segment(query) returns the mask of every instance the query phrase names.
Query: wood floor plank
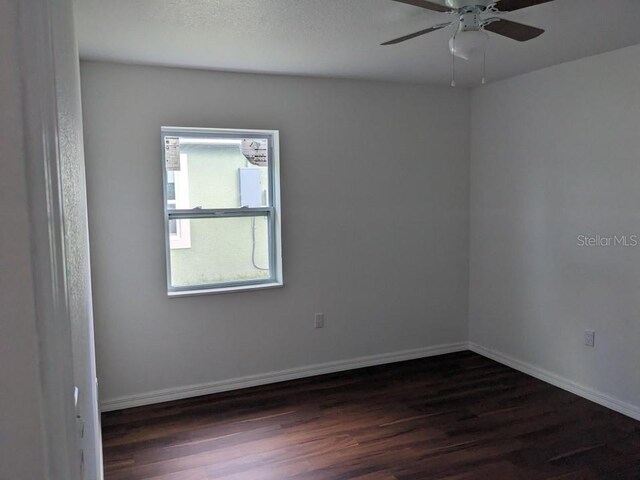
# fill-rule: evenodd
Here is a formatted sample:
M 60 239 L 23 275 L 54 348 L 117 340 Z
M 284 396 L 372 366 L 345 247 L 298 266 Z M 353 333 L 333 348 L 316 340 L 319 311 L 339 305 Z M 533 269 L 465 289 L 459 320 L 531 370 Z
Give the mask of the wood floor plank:
M 487 479 L 640 479 L 640 423 L 468 351 L 454 354 L 351 371 L 103 414 L 105 480 L 374 480 Z

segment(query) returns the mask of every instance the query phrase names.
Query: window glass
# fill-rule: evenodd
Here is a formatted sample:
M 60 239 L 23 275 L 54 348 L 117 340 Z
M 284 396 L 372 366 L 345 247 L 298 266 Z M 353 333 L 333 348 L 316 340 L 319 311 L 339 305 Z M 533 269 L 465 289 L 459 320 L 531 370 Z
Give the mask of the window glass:
M 270 279 L 269 230 L 267 216 L 258 217 L 191 219 L 191 248 L 171 250 L 171 284 L 177 287 L 194 287 L 222 283 Z
M 252 207 L 263 207 L 269 205 L 268 138 L 207 138 L 182 135 L 179 139 L 180 155 L 187 155 L 190 174 L 187 182 L 192 208 L 213 209 Z M 177 180 L 173 178 L 181 172 L 177 171 L 168 171 L 167 180 L 167 200 L 171 201 Z

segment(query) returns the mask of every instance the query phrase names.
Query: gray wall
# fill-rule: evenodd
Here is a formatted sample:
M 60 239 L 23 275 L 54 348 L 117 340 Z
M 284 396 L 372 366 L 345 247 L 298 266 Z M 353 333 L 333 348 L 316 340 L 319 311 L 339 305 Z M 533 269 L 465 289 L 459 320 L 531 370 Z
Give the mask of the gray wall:
M 357 357 L 458 342 L 467 340 L 469 100 L 467 92 L 445 88 L 336 80 L 233 74 L 88 62 L 81 64 L 98 367 L 102 401 L 127 398 L 136 394 Z M 285 288 L 266 291 L 167 299 L 165 285 L 160 129 L 161 125 L 267 129 L 280 129 L 281 145 L 284 265 Z M 326 313 L 326 329 L 313 329 L 313 312 Z
M 640 404 L 640 247 L 577 247 L 577 235 L 640 235 L 640 46 L 553 67 L 475 90 L 472 97 L 470 319 L 471 341 L 636 406 Z M 582 338 L 587 327 L 596 330 L 596 349 L 585 347 Z
M 26 180 L 22 103 L 20 81 L 18 2 L 2 1 L 0 5 L 0 57 L 3 67 L 0 71 L 0 157 L 2 164 L 0 179 L 0 275 L 0 407 L 0 480 L 28 480 L 45 478 L 45 454 L 38 344 L 31 264 L 29 214 L 27 204 L 28 196 Z

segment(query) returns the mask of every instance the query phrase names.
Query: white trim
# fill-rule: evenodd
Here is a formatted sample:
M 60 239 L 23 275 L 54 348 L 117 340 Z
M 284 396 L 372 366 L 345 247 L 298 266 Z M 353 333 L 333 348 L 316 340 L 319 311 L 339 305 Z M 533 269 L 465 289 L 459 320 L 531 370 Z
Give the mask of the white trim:
M 274 209 L 274 214 L 273 218 L 274 226 L 274 234 L 275 250 L 274 254 L 275 282 L 280 285 L 284 285 L 283 272 L 283 264 L 282 253 L 283 249 L 281 227 L 281 198 L 280 179 L 281 175 L 280 164 L 280 134 L 278 129 L 271 132 L 273 142 L 272 149 L 272 165 L 273 171 L 269 181 L 272 182 L 271 190 L 273 197 L 271 202 Z
M 577 383 L 531 364 L 522 361 L 492 349 L 477 344 L 473 342 L 469 342 L 469 350 L 543 381 L 584 398 L 622 414 L 640 421 L 640 406 L 633 405 L 591 388 Z
M 40 381 L 43 399 L 42 416 L 45 432 L 44 442 L 46 451 L 47 479 L 75 480 L 80 478 L 80 459 L 73 391 L 73 368 L 71 327 L 65 265 L 64 224 L 61 194 L 57 80 L 60 69 L 68 68 L 56 55 L 56 51 L 69 47 L 58 39 L 65 25 L 59 21 L 72 13 L 71 1 L 38 0 L 29 2 L 19 2 L 21 72 L 23 92 L 25 161 L 27 176 L 31 244 L 37 333 L 39 340 Z
M 285 284 L 277 282 L 270 282 L 272 283 L 258 284 L 251 284 L 239 286 L 226 287 L 207 289 L 176 291 L 171 291 L 167 293 L 169 298 L 174 298 L 194 296 L 216 294 L 235 293 L 252 291 L 257 290 L 265 290 L 269 289 L 282 288 Z
M 381 354 L 325 363 L 266 373 L 253 375 L 203 384 L 186 386 L 143 393 L 138 395 L 113 398 L 101 402 L 101 410 L 105 412 L 205 395 L 291 380 L 379 365 L 463 351 L 468 349 L 467 342 L 455 343 Z
M 235 133 L 247 131 L 256 134 L 261 134 L 265 135 L 272 134 L 275 130 L 247 129 L 218 128 L 198 127 L 190 127 L 168 126 L 163 126 L 162 128 L 173 132 L 188 133 L 201 132 L 199 133 L 208 134 L 212 132 L 217 133 Z

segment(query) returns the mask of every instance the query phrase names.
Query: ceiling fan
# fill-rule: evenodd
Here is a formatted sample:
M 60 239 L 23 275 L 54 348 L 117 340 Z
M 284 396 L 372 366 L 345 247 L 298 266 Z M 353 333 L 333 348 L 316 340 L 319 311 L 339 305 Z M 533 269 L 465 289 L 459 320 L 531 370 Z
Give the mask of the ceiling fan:
M 425 0 L 392 0 L 396 2 L 407 4 L 437 12 L 457 15 L 458 19 L 438 24 L 426 29 L 385 42 L 381 45 L 394 45 L 447 27 L 457 23 L 456 33 L 450 39 L 449 46 L 452 56 L 468 60 L 477 55 L 483 53 L 490 36 L 485 32 L 490 32 L 522 42 L 531 40 L 545 33 L 543 29 L 504 19 L 498 15 L 546 3 L 554 0 L 442 0 L 443 4 Z M 451 85 L 455 87 L 455 75 Z

